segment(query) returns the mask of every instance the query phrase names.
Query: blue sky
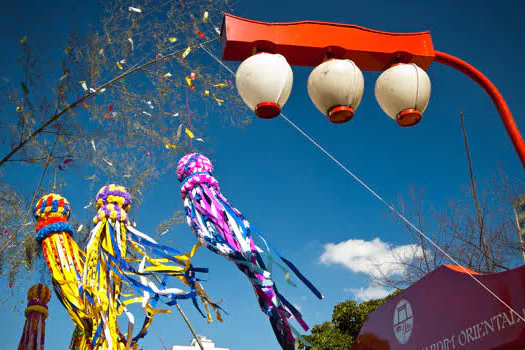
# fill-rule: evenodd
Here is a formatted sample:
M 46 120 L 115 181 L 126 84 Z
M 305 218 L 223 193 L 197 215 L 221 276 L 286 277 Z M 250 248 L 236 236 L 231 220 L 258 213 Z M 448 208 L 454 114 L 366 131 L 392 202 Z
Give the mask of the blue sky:
M 283 285 L 280 291 L 301 308 L 309 325 L 328 320 L 336 303 L 356 296 L 350 290 L 368 287 L 366 278 L 341 264 L 323 264 L 321 260 L 326 244 L 336 244 L 356 238 L 369 242 L 377 238 L 396 246 L 407 244 L 410 238 L 389 215 L 385 207 L 283 120 L 256 120 L 246 129 L 236 129 L 219 125 L 218 121 L 211 119 L 207 142 L 213 142 L 215 173 L 224 194 L 280 251 L 297 265 L 325 295 L 325 300 L 319 301 L 304 287 L 295 288 Z M 365 95 L 352 121 L 343 125 L 332 125 L 315 108 L 308 98 L 306 83 L 311 68 L 294 67 L 294 89 L 283 111 L 287 116 L 380 194 L 389 201 L 395 201 L 399 193 L 407 193 L 410 185 L 425 188 L 427 203 L 443 209 L 448 201 L 463 198 L 461 187 L 468 184 L 468 173 L 458 113 L 461 109 L 465 115 L 473 162 L 478 180 L 489 181 L 499 167 L 512 178 L 523 179 L 523 170 L 491 101 L 478 86 L 460 73 L 444 66 L 433 64 L 428 71 L 432 84 L 432 95 L 422 122 L 414 128 L 401 129 L 383 113 L 375 100 L 373 88 L 377 73 L 365 73 Z M 521 130 L 525 130 L 522 83 L 525 79 L 523 39 L 524 33 L 517 1 L 489 2 L 480 5 L 478 1 L 393 1 L 356 2 L 332 0 L 318 1 L 269 0 L 237 2 L 237 15 L 265 21 L 295 21 L 309 19 L 357 24 L 379 30 L 403 32 L 430 30 L 435 48 L 466 60 L 486 74 L 504 95 Z M 197 331 L 216 341 L 217 346 L 244 349 L 273 349 L 278 347 L 267 319 L 260 311 L 248 281 L 230 262 L 202 248 L 195 257 L 195 265 L 211 267 L 206 288 L 212 297 L 224 300 L 224 307 L 229 313 L 223 324 L 213 323 L 209 325 L 194 312 L 191 305 L 183 305 Z M 4 5 L 0 23 L 2 30 L 0 45 L 7 53 L 25 35 L 55 38 L 57 42 L 42 43 L 50 59 L 54 50 L 63 49 L 68 30 L 85 28 L 87 23 L 96 23 L 101 9 L 99 3 L 57 1 L 50 4 L 29 0 Z M 161 178 L 146 196 L 136 218 L 139 229 L 152 232 L 158 222 L 182 206 L 176 176 L 171 174 Z M 176 314 L 169 316 L 159 315 L 143 345 L 150 349 L 161 349 L 160 336 L 166 345 L 187 344 L 192 337 L 180 317 Z M 49 349 L 67 348 L 73 327 L 65 311 L 53 295 L 47 326 L 46 344 Z M 2 311 L 0 318 L 0 333 L 5 348 L 16 348 L 24 321 L 23 312 Z M 169 232 L 178 249 L 189 248 L 196 240 L 186 225 L 179 225 Z M 62 194 L 70 199 L 74 211 L 81 215 L 87 194 L 81 189 L 76 192 Z M 12 58 L 4 54 L 0 61 L 6 69 L 0 75 L 6 75 Z M 37 173 L 23 173 L 30 183 L 36 182 Z M 226 62 L 234 71 L 239 63 Z

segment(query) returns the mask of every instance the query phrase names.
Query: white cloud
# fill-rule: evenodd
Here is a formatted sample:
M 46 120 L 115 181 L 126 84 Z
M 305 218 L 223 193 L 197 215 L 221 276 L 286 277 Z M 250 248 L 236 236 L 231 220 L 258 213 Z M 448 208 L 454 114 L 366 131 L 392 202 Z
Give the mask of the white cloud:
M 364 301 L 375 299 L 381 299 L 385 297 L 390 294 L 390 291 L 380 286 L 369 285 L 366 289 L 362 287 L 358 289 L 352 288 L 345 288 L 344 291 L 349 292 L 353 292 L 357 300 Z
M 337 243 L 329 243 L 324 245 L 324 251 L 320 258 L 321 263 L 328 264 L 340 264 L 354 272 L 367 274 L 372 277 L 377 277 L 383 274 L 396 275 L 402 276 L 406 273 L 406 268 L 402 263 L 407 262 L 414 257 L 418 257 L 422 255 L 422 250 L 420 246 L 414 244 L 410 245 L 405 245 L 394 247 L 391 243 L 383 242 L 378 237 L 370 241 L 358 239 L 351 239 Z

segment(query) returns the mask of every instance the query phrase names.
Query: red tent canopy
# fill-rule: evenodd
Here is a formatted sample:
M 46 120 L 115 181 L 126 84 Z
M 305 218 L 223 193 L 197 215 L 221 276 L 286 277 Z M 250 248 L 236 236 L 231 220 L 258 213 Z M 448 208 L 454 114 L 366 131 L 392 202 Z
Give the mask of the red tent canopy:
M 420 350 L 487 349 L 513 350 L 525 349 L 525 265 L 509 271 L 491 274 L 479 274 L 473 271 L 450 265 L 443 265 L 420 280 L 381 306 L 369 315 L 352 350 L 373 350 L 416 349 Z M 475 278 L 489 289 L 495 296 L 472 278 L 466 271 L 470 272 Z

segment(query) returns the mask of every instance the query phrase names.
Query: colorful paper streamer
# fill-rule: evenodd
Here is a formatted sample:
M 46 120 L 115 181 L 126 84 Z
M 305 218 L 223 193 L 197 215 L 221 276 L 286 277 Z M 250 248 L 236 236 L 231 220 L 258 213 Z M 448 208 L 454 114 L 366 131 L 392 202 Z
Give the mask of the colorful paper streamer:
M 177 164 L 177 176 L 181 184 L 181 194 L 186 213 L 187 223 L 200 242 L 204 243 L 209 250 L 225 257 L 236 264 L 239 269 L 246 275 L 252 284 L 262 311 L 268 316 L 278 341 L 284 350 L 293 350 L 295 342 L 294 333 L 301 341 L 305 341 L 295 329 L 289 324 L 288 319 L 294 317 L 306 332 L 309 328 L 303 320 L 300 312 L 278 292 L 275 282 L 272 278 L 271 265 L 280 267 L 289 281 L 289 273 L 287 268 L 291 269 L 297 276 L 320 300 L 323 296 L 299 271 L 295 265 L 278 253 L 263 236 L 259 234 L 243 215 L 227 201 L 220 191 L 218 181 L 212 176 L 213 168 L 211 161 L 199 153 L 186 154 Z M 256 238 L 260 240 L 261 244 L 256 243 Z

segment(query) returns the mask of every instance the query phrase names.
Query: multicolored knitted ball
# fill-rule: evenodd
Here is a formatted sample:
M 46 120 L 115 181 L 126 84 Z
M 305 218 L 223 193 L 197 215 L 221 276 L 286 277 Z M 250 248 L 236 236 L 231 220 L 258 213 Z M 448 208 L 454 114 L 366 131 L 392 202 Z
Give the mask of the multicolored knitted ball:
M 70 205 L 66 198 L 54 193 L 50 193 L 41 197 L 37 203 L 33 208 L 33 213 L 34 217 L 38 220 L 47 219 L 53 217 L 61 217 L 65 220 L 69 219 L 70 211 Z
M 186 155 L 179 160 L 177 167 L 177 176 L 180 182 L 192 174 L 200 172 L 205 173 L 212 173 L 214 169 L 212 164 L 210 160 L 206 157 L 198 153 L 192 153 Z
M 130 210 L 132 202 L 131 197 L 125 187 L 114 184 L 110 184 L 101 188 L 96 197 L 97 216 L 94 217 L 93 222 L 96 224 L 106 218 L 122 222 L 128 222 L 127 212 Z
M 73 229 L 67 222 L 70 215 L 70 205 L 67 199 L 57 194 L 52 193 L 42 196 L 33 208 L 33 216 L 37 219 L 36 232 L 37 232 L 36 239 L 39 244 L 40 242 L 50 234 L 54 232 L 67 232 L 73 235 Z
M 206 184 L 217 189 L 217 191 L 220 191 L 217 180 L 211 175 L 214 169 L 210 160 L 201 154 L 197 153 L 192 153 L 185 156 L 179 160 L 177 167 L 177 174 L 178 180 L 182 182 L 181 191 L 182 198 L 184 199 L 187 193 L 192 190 L 196 186 L 202 184 Z

